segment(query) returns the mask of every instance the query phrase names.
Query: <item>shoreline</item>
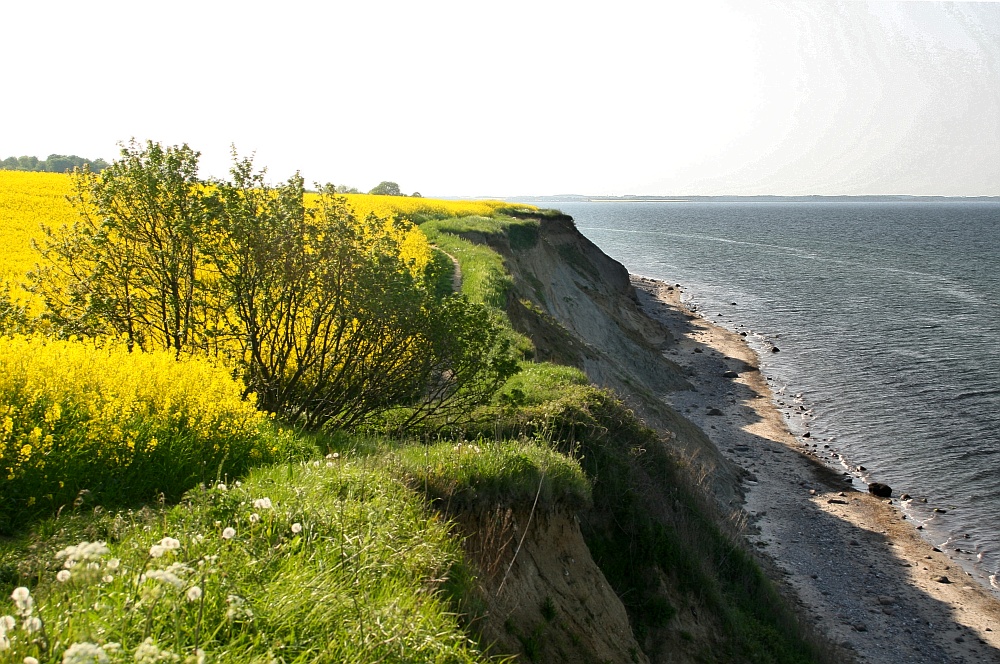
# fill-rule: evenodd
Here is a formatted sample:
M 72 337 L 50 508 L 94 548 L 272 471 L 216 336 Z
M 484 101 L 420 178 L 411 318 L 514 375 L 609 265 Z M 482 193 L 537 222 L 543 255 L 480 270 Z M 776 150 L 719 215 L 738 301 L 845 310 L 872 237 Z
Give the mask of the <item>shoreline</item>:
M 836 643 L 851 649 L 860 661 L 927 662 L 1000 662 L 1000 602 L 960 565 L 923 538 L 895 499 L 876 498 L 852 476 L 827 464 L 792 434 L 766 377 L 759 370 L 760 358 L 743 337 L 704 318 L 681 303 L 681 288 L 651 278 L 629 275 L 644 312 L 670 329 L 675 341 L 664 355 L 684 368 L 695 390 L 674 393 L 665 398 L 676 410 L 701 427 L 724 456 L 746 472 L 744 510 L 748 516 L 747 540 L 773 563 L 779 582 L 793 590 L 809 618 Z

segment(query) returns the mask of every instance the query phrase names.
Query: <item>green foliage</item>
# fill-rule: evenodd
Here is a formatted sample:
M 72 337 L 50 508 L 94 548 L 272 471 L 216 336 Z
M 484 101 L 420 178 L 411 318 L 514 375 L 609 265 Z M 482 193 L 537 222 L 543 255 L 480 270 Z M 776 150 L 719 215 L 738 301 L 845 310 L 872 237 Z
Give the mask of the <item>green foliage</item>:
M 102 159 L 91 160 L 74 155 L 66 155 L 50 154 L 44 161 L 33 156 L 9 157 L 0 161 L 0 170 L 8 170 L 61 173 L 70 172 L 76 169 L 88 168 L 94 172 L 99 172 L 109 165 Z
M 576 461 L 537 441 L 514 441 L 492 442 L 478 440 L 472 443 L 442 443 L 426 446 L 410 446 L 400 449 L 395 456 L 399 459 L 408 484 L 416 490 L 424 492 L 430 500 L 448 511 L 489 509 L 496 506 L 529 509 L 537 502 L 538 509 L 549 510 L 559 507 L 574 510 L 585 508 L 590 504 L 590 484 Z
M 398 196 L 403 195 L 399 186 L 397 183 L 389 181 L 383 181 L 368 192 L 370 193 L 368 194 L 377 195 Z
M 138 661 L 159 651 L 161 661 L 181 660 L 231 662 L 287 661 L 358 662 L 485 662 L 461 628 L 447 593 L 471 593 L 465 571 L 458 543 L 441 520 L 427 511 L 422 499 L 369 460 L 341 458 L 262 469 L 241 482 L 191 491 L 175 509 L 155 508 L 83 519 L 62 517 L 0 554 L 0 567 L 6 575 L 0 613 L 14 613 L 18 626 L 9 632 L 10 650 L 3 654 L 18 662 L 29 656 L 44 662 L 59 662 L 75 642 L 102 648 L 112 661 Z M 22 617 L 9 598 L 14 584 L 30 592 L 42 624 L 32 633 L 21 630 Z
M 448 417 L 489 400 L 493 390 L 516 370 L 505 327 L 478 305 L 456 297 L 442 297 L 437 288 L 412 272 L 402 256 L 409 221 L 355 217 L 347 202 L 328 186 L 319 194 L 317 207 L 305 207 L 303 179 L 297 175 L 272 188 L 249 160 L 235 157 L 230 180 L 207 183 L 198 179 L 198 153 L 186 146 L 165 148 L 151 141 L 140 147 L 134 142 L 122 148 L 122 158 L 99 175 L 86 170 L 77 173 L 75 202 L 82 216 L 71 228 L 45 229 L 41 268 L 33 274 L 31 288 L 45 301 L 45 320 L 62 335 L 122 335 L 131 348 L 155 349 L 225 358 L 244 377 L 247 393 L 257 393 L 261 407 L 305 428 L 354 427 L 387 410 L 406 406 L 415 422 L 435 412 Z

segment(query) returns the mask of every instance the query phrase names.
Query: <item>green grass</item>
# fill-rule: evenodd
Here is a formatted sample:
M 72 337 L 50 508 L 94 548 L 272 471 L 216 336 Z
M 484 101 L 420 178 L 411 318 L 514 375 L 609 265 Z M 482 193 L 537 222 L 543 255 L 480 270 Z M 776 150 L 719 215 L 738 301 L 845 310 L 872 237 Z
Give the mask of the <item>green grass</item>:
M 498 506 L 527 509 L 534 507 L 544 510 L 562 508 L 574 511 L 588 507 L 591 499 L 590 483 L 576 461 L 537 441 L 510 441 L 492 442 L 480 440 L 475 442 L 412 446 L 404 447 L 393 455 L 400 463 L 408 485 L 424 493 L 431 503 L 440 506 L 450 513 L 460 510 L 477 511 Z
M 48 524 L 48 537 L 35 536 L 7 544 L 0 558 L 4 593 L 0 613 L 14 616 L 18 626 L 7 634 L 11 646 L 3 661 L 20 661 L 29 656 L 44 662 L 59 662 L 74 642 L 100 645 L 113 661 L 132 661 L 140 648 L 163 650 L 162 661 L 207 656 L 209 661 L 362 662 L 471 662 L 484 660 L 458 621 L 451 598 L 471 593 L 459 545 L 446 523 L 429 511 L 421 495 L 394 479 L 376 458 L 339 458 L 260 469 L 235 486 L 190 491 L 179 505 L 89 517 L 68 516 Z M 30 634 L 9 595 L 14 584 L 29 589 L 42 625 Z M 107 550 L 69 566 L 58 552 L 83 541 L 106 541 Z M 65 571 L 69 580 L 56 580 Z

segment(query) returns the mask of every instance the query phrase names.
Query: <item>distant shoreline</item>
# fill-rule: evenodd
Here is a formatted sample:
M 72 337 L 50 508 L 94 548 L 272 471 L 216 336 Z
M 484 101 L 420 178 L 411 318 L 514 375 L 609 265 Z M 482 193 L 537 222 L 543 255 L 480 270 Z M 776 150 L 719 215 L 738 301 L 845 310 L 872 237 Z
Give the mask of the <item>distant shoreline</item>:
M 531 197 L 525 196 L 505 197 L 501 200 L 519 203 L 602 203 L 606 202 L 629 203 L 824 203 L 1000 203 L 1000 196 L 920 196 L 898 195 L 840 196 L 784 196 L 770 195 L 746 196 L 617 196 L 556 195 Z

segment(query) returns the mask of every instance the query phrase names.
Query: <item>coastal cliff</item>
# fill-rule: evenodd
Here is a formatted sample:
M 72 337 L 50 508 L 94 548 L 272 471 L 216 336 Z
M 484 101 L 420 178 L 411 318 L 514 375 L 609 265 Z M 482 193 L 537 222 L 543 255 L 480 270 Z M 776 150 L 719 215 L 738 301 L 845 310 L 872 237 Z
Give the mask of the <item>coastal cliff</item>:
M 850 661 L 800 622 L 793 604 L 766 575 L 742 534 L 742 480 L 747 473 L 724 457 L 701 428 L 667 404 L 669 394 L 694 391 L 689 371 L 666 356 L 680 341 L 667 325 L 645 313 L 627 271 L 576 230 L 571 217 L 550 212 L 522 215 L 523 225 L 497 233 L 465 228 L 460 237 L 498 252 L 511 279 L 505 311 L 515 329 L 532 340 L 536 361 L 568 365 L 582 370 L 595 387 L 579 403 L 550 416 L 574 446 L 573 451 L 593 484 L 593 504 L 571 515 L 512 516 L 515 528 L 499 547 L 482 546 L 483 533 L 497 533 L 497 514 L 457 518 L 472 559 L 478 561 L 486 611 L 477 628 L 496 654 L 524 655 L 533 661 L 650 661 L 655 662 Z M 495 550 L 516 563 L 503 574 L 480 554 Z

